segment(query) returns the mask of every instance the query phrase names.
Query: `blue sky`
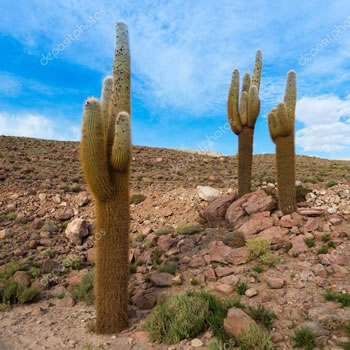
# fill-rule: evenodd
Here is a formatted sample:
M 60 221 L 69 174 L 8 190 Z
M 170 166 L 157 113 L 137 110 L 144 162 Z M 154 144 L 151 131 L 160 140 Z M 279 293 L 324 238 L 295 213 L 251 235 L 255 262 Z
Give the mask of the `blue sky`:
M 249 1 L 231 0 L 189 0 L 153 1 L 61 0 L 0 0 L 0 10 L 3 15 L 0 25 L 0 134 L 67 140 L 79 140 L 82 106 L 87 97 L 100 95 L 102 78 L 111 73 L 115 43 L 115 24 L 120 18 L 129 24 L 132 72 L 132 98 L 133 144 L 184 149 L 207 149 L 230 155 L 237 153 L 237 137 L 227 128 L 226 101 L 232 72 L 237 66 L 241 73 L 252 72 L 256 49 L 261 48 L 264 62 L 260 94 L 262 106 L 256 127 L 254 145 L 254 153 L 272 153 L 275 149 L 268 132 L 266 115 L 283 97 L 287 72 L 292 69 L 297 70 L 298 94 L 296 133 L 297 153 L 336 159 L 350 159 L 350 5 L 348 0 L 319 1 L 291 0 L 253 0 Z M 44 58 L 55 52 L 57 57 L 49 61 Z

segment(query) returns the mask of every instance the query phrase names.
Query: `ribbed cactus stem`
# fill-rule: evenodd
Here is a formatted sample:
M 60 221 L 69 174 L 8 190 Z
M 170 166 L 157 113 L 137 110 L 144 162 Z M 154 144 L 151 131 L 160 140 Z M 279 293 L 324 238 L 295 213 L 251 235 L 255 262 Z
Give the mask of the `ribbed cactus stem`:
M 125 23 L 117 23 L 117 47 L 116 51 L 113 77 L 109 77 L 104 80 L 101 103 L 96 99 L 92 98 L 85 103 L 82 132 L 81 146 L 81 159 L 84 175 L 90 190 L 94 196 L 96 209 L 95 246 L 96 253 L 94 290 L 95 294 L 96 318 L 95 332 L 102 334 L 112 334 L 124 330 L 128 325 L 128 288 L 129 266 L 128 260 L 129 246 L 130 213 L 129 204 L 129 181 L 131 154 L 130 97 L 130 63 L 127 28 Z
M 295 144 L 294 140 L 295 128 L 295 109 L 297 96 L 296 81 L 296 74 L 293 70 L 288 73 L 284 102 L 280 102 L 276 108 L 272 109 L 268 115 L 268 119 L 270 135 L 273 141 L 276 145 L 276 160 L 278 199 L 280 210 L 285 214 L 289 214 L 296 211 L 296 187 L 295 183 L 296 179 L 295 164 Z
M 238 157 L 238 191 L 240 196 L 250 192 L 251 188 L 251 181 L 253 146 L 253 137 L 255 125 L 257 119 L 260 111 L 260 106 L 259 91 L 262 67 L 262 53 L 258 49 L 256 56 L 255 66 L 252 81 L 249 73 L 245 73 L 243 79 L 241 95 L 239 99 L 239 93 L 240 75 L 238 69 L 233 70 L 231 83 L 229 91 L 227 107 L 228 120 L 233 132 L 239 136 Z
M 239 195 L 241 196 L 251 191 L 251 181 L 252 165 L 253 143 L 253 138 L 254 130 L 248 127 L 244 127 L 239 135 L 238 148 L 239 152 L 238 163 L 238 181 Z
M 284 214 L 288 214 L 292 213 L 296 211 L 296 197 L 295 174 L 295 163 L 294 140 L 292 136 L 285 137 L 278 137 L 276 140 L 276 158 L 278 199 L 279 204 L 279 208 Z

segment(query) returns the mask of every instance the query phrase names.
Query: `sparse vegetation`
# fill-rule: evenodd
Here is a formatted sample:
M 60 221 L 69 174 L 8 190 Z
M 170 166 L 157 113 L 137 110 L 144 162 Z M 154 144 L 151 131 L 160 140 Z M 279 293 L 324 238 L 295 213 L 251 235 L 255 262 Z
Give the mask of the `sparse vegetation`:
M 273 321 L 277 319 L 277 315 L 275 313 L 268 310 L 262 305 L 260 303 L 257 308 L 251 307 L 249 307 L 249 312 L 248 312 L 252 319 L 253 319 L 261 324 L 265 327 L 269 329 L 272 329 L 273 325 Z
M 337 292 L 332 292 L 330 288 L 329 287 L 323 295 L 326 301 L 336 301 L 338 302 L 344 307 L 350 306 L 350 294 L 346 292 L 347 293 L 340 293 L 342 292 L 335 293 Z
M 249 331 L 243 333 L 239 336 L 239 340 L 240 350 L 272 350 L 276 348 L 269 333 L 260 327 L 258 326 L 254 325 L 250 327 Z
M 72 292 L 72 297 L 77 301 L 82 301 L 86 303 L 88 305 L 92 305 L 94 302 L 94 289 L 93 291 L 94 283 L 94 274 L 93 270 L 90 270 L 83 278 L 82 282 L 79 284 L 73 287 Z
M 191 235 L 199 233 L 203 231 L 203 227 L 199 224 L 195 223 L 189 223 L 185 224 L 181 224 L 177 226 L 176 231 L 178 234 L 185 235 Z
M 146 196 L 142 195 L 144 194 L 135 193 L 130 196 L 130 203 L 132 204 L 136 204 L 136 205 L 142 202 L 146 199 Z
M 248 287 L 247 283 L 243 282 L 239 282 L 235 287 L 236 292 L 240 295 L 244 295 L 246 291 L 248 288 Z
M 23 304 L 31 302 L 38 300 L 40 295 L 40 291 L 35 288 L 29 287 L 29 288 L 15 281 L 8 280 L 3 283 L 0 287 L 0 303 L 11 305 L 16 304 Z
M 304 241 L 306 245 L 310 248 L 314 247 L 315 243 L 315 239 L 313 238 L 305 238 Z
M 325 246 L 320 247 L 317 251 L 317 254 L 327 254 L 328 252 L 328 248 Z
M 155 231 L 155 234 L 159 236 L 164 235 L 171 234 L 175 232 L 175 228 L 174 227 L 170 225 L 165 225 L 167 226 L 164 226 Z
M 77 270 L 81 269 L 82 265 L 82 258 L 78 255 L 69 255 L 65 258 L 64 258 L 62 262 L 65 267 L 67 268 L 71 267 L 73 270 Z
M 260 260 L 265 264 L 271 267 L 272 267 L 280 263 L 281 261 L 281 257 L 277 255 L 270 252 L 268 252 L 261 256 L 260 255 Z
M 175 274 L 176 269 L 177 271 L 178 265 L 177 263 L 171 263 L 169 264 L 161 265 L 157 267 L 157 270 L 160 272 L 166 272 L 171 274 Z
M 295 329 L 294 334 L 291 338 L 295 343 L 294 347 L 298 348 L 302 348 L 306 350 L 313 350 L 315 346 L 315 340 L 316 336 L 315 334 L 310 328 L 306 327 L 301 327 L 303 328 Z
M 338 185 L 338 182 L 336 181 L 329 181 L 326 185 L 328 188 Z
M 227 234 L 223 240 L 223 242 L 224 244 L 233 248 L 237 248 L 242 247 L 246 245 L 246 241 L 243 233 L 242 233 L 238 231 L 234 231 L 236 232 L 231 232 Z
M 249 254 L 248 259 L 251 260 L 267 253 L 270 249 L 270 241 L 266 239 L 255 239 L 251 240 L 248 240 L 246 244 L 248 248 L 249 252 Z

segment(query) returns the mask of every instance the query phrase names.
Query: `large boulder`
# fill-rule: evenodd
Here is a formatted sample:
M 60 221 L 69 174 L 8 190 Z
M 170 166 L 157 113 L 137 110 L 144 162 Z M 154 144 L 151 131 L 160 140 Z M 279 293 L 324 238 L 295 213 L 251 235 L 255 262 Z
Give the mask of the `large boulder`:
M 238 198 L 238 194 L 239 193 L 235 192 L 234 193 L 218 198 L 211 202 L 205 210 L 204 209 L 203 215 L 208 222 L 210 226 L 218 226 L 224 221 L 226 212 L 228 208 L 232 203 L 232 202 Z
M 245 224 L 240 227 L 239 231 L 244 234 L 245 238 L 248 239 L 252 238 L 252 236 L 256 234 L 273 226 L 274 225 L 274 221 L 269 212 L 267 210 L 266 212 L 258 213 L 252 215 L 249 220 Z

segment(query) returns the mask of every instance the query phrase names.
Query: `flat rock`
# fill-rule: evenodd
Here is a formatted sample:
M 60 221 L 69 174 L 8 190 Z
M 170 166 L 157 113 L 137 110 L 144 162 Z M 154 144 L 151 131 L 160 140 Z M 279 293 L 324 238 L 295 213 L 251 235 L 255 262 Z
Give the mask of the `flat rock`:
M 224 327 L 227 332 L 231 334 L 236 338 L 243 332 L 247 332 L 251 326 L 256 325 L 256 322 L 242 310 L 238 308 L 231 308 L 228 312 L 227 316 L 224 321 Z
M 268 285 L 271 289 L 281 289 L 284 285 L 284 280 L 280 278 L 268 276 L 266 279 L 266 281 Z
M 271 217 L 269 212 L 263 212 L 261 213 L 254 214 L 250 217 L 249 221 L 242 225 L 239 230 L 242 234 L 243 233 L 246 238 L 251 238 L 251 236 L 269 228 L 273 226 L 274 222 L 272 217 Z
M 223 284 L 218 284 L 217 286 L 216 284 L 215 290 L 223 294 L 228 295 L 232 294 L 233 290 L 231 285 Z
M 230 267 L 224 267 L 218 266 L 220 267 L 215 268 L 215 273 L 219 278 L 224 277 L 230 275 L 234 273 L 234 269 Z
M 289 232 L 288 228 L 281 227 L 277 226 L 273 226 L 271 227 L 266 229 L 259 233 L 256 237 L 256 238 L 263 239 L 268 239 L 271 243 L 272 245 L 286 242 L 289 239 L 288 234 Z
M 172 274 L 164 272 L 160 272 L 162 273 L 156 273 L 150 276 L 151 281 L 157 286 L 160 287 L 168 287 L 172 286 L 172 278 L 174 277 Z
M 247 247 L 245 246 L 243 247 L 237 248 L 233 248 L 230 253 L 225 256 L 227 262 L 231 263 L 235 265 L 245 264 L 248 260 L 248 258 L 249 252 Z
M 292 246 L 292 247 L 288 252 L 289 255 L 292 256 L 307 252 L 309 249 L 306 244 L 302 235 L 300 235 L 295 237 L 291 240 Z
M 209 244 L 209 250 L 210 262 L 214 262 L 225 263 L 226 261 L 226 256 L 231 253 L 232 249 L 231 247 L 226 246 L 223 242 L 219 241 L 214 241 Z

